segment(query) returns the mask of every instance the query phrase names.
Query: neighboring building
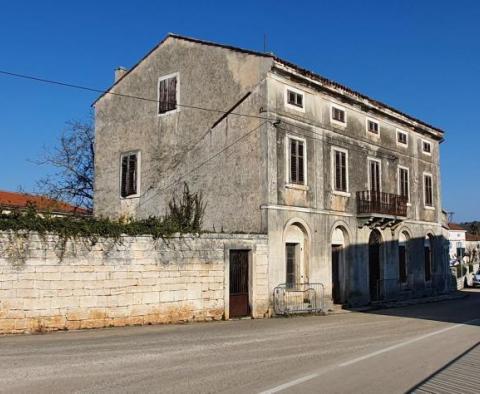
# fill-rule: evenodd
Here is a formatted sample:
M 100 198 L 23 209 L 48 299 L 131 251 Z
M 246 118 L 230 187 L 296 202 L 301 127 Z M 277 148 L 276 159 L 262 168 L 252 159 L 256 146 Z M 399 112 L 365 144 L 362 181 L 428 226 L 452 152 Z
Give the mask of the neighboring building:
M 469 264 L 473 266 L 472 269 L 475 273 L 478 271 L 480 263 L 480 235 L 466 233 L 466 239 L 465 243 L 466 255 L 467 255 Z
M 15 210 L 24 210 L 31 206 L 35 208 L 38 213 L 49 213 L 57 216 L 62 215 L 70 215 L 74 214 L 81 215 L 88 215 L 90 212 L 86 209 L 74 206 L 61 201 L 56 200 L 40 195 L 33 195 L 25 193 L 2 191 L 0 191 L 0 213 L 10 213 Z
M 462 262 L 465 255 L 466 247 L 466 237 L 467 231 L 461 226 L 457 224 L 453 223 L 448 223 L 449 233 L 449 237 L 448 235 L 449 243 L 449 255 L 450 261 L 454 263 L 455 261 Z
M 339 304 L 364 304 L 377 300 L 433 294 L 446 289 L 449 272 L 442 226 L 439 159 L 439 145 L 443 140 L 443 131 L 371 98 L 272 55 L 170 34 L 129 71 L 117 70 L 115 84 L 94 103 L 96 119 L 95 192 L 94 210 L 97 215 L 145 217 L 164 214 L 174 191 L 186 180 L 192 190 L 202 192 L 207 203 L 203 227 L 209 230 L 268 234 L 269 256 L 268 283 L 249 283 L 247 303 L 254 304 L 258 287 L 262 286 L 272 295 L 277 286 L 296 288 L 299 283 L 323 283 L 328 298 Z M 246 274 L 255 270 L 254 261 L 250 258 L 248 270 L 237 270 Z M 241 245 L 232 244 L 230 249 L 244 249 Z

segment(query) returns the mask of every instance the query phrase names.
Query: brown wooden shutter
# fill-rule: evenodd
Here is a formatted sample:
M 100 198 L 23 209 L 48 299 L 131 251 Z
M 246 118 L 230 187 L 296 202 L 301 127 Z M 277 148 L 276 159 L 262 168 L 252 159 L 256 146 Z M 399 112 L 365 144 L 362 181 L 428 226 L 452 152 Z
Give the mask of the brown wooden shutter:
M 298 172 L 298 180 L 297 180 L 299 184 L 304 184 L 305 179 L 304 174 L 304 146 L 303 142 L 297 141 L 297 156 L 298 160 L 297 164 Z
M 137 158 L 136 154 L 133 154 L 128 157 L 128 195 L 132 195 L 137 193 Z
M 167 92 L 166 80 L 161 80 L 159 83 L 159 95 L 158 93 L 159 100 L 159 104 L 158 111 L 160 114 L 166 112 L 166 90 Z
M 127 155 L 122 157 L 121 166 L 121 196 L 126 198 L 127 194 L 127 181 L 128 163 L 128 159 Z
M 177 79 L 178 78 L 174 77 L 168 80 L 168 110 L 172 110 L 176 109 L 177 105 L 176 100 Z
M 289 140 L 290 146 L 290 182 L 295 183 L 297 179 L 298 167 L 297 161 L 296 158 L 297 152 L 297 148 L 296 141 L 291 139 Z

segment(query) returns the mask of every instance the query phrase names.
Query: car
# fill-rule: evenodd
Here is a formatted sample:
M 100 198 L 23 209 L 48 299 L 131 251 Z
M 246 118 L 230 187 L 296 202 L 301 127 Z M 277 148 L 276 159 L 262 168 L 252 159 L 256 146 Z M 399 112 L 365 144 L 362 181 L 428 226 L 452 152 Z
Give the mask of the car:
M 473 275 L 472 282 L 472 286 L 475 287 L 479 286 L 480 288 L 480 270 L 475 274 Z

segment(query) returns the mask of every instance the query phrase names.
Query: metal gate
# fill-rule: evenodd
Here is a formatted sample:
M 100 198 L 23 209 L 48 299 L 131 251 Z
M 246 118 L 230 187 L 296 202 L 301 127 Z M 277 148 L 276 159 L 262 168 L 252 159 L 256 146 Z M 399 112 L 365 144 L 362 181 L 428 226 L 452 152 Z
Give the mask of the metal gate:
M 250 312 L 249 299 L 249 285 L 248 287 L 249 279 L 248 275 L 249 269 L 248 263 L 249 257 L 249 250 L 230 250 L 230 254 L 229 293 L 229 313 L 230 317 L 235 317 L 248 316 Z

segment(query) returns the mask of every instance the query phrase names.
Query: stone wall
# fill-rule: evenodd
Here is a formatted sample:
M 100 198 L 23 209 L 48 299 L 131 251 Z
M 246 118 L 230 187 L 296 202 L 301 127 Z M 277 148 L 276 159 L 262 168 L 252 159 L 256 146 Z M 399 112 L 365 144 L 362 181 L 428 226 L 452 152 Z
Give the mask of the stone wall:
M 150 237 L 122 238 L 120 242 L 101 240 L 95 244 L 85 239 L 63 244 L 58 238 L 52 237 L 43 238 L 36 235 L 22 236 L 3 233 L 0 237 L 0 333 L 20 333 L 70 329 L 198 321 L 218 320 L 228 316 L 228 307 L 225 302 L 228 285 L 228 250 L 238 248 L 251 250 L 252 282 L 251 306 L 254 317 L 261 317 L 268 313 L 267 266 L 267 238 L 261 235 L 239 235 L 209 234 L 198 237 L 188 236 L 154 240 Z

